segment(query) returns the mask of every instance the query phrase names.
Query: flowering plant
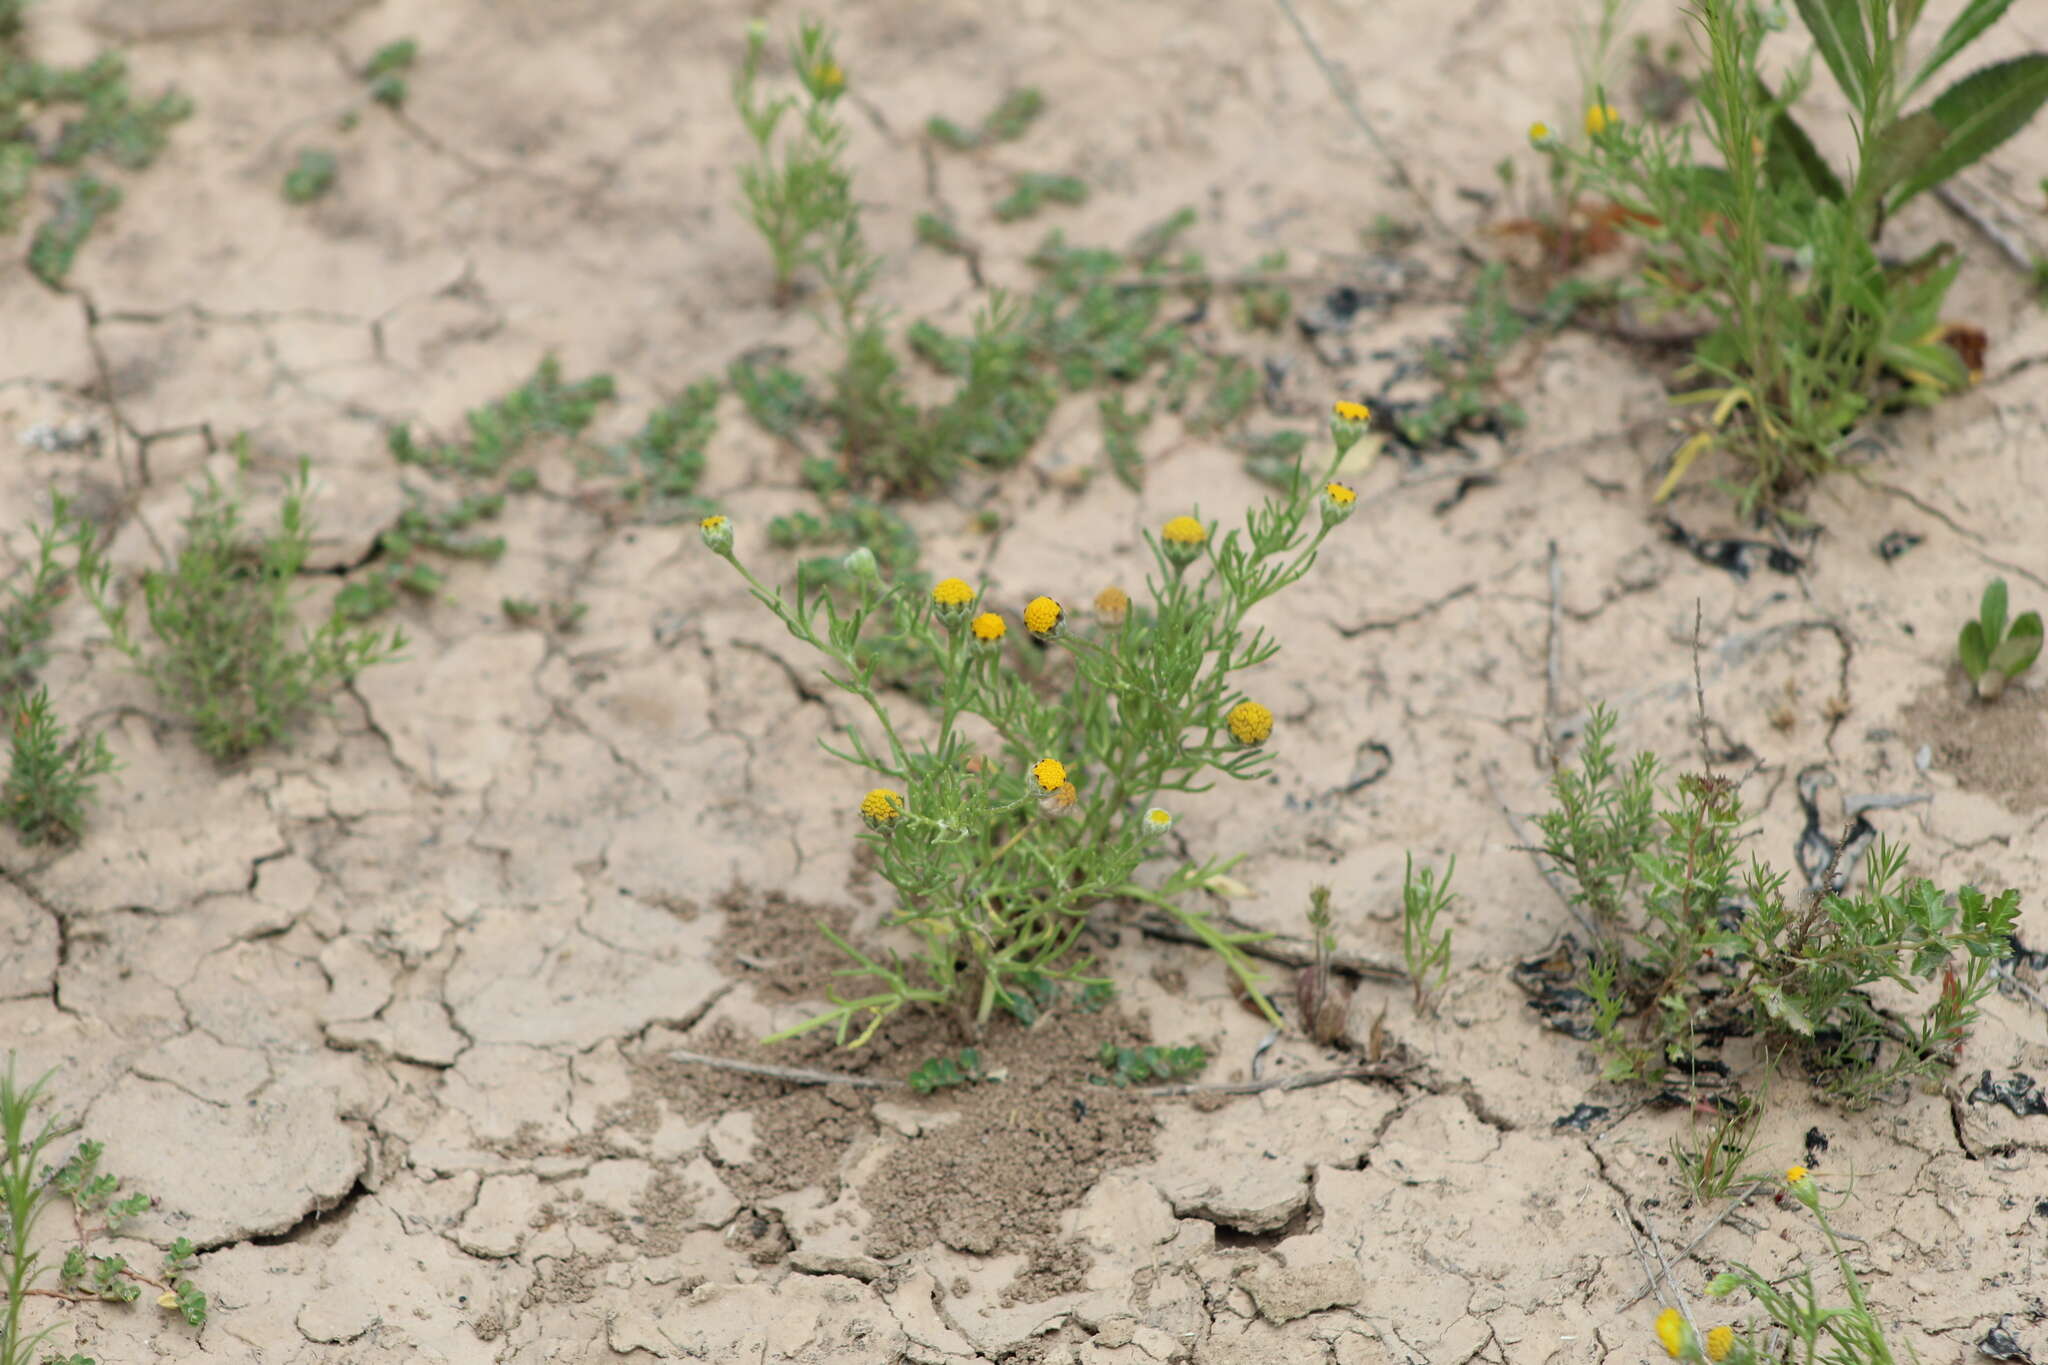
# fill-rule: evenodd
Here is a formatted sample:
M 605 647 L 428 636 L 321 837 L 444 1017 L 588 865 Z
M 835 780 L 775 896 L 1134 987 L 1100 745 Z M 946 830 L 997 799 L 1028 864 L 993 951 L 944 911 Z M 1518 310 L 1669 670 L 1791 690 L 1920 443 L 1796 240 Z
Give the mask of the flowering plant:
M 883 783 L 850 798 L 898 901 L 887 925 L 908 930 L 920 946 L 910 957 L 864 952 L 828 928 L 822 930 L 851 961 L 841 974 L 862 986 L 776 1038 L 833 1025 L 841 1043 L 864 1044 L 893 1012 L 912 1004 L 957 1008 L 976 1030 L 999 1003 L 1023 1010 L 1054 981 L 1106 987 L 1077 946 L 1095 904 L 1132 899 L 1166 910 L 1217 952 L 1275 1022 L 1243 946 L 1258 936 L 1224 931 L 1185 899 L 1197 891 L 1226 889 L 1233 859 L 1186 862 L 1154 886 L 1135 879 L 1174 821 L 1159 796 L 1208 790 L 1216 774 L 1247 781 L 1268 773 L 1273 712 L 1237 689 L 1234 675 L 1272 658 L 1279 645 L 1246 620 L 1252 609 L 1308 572 L 1324 538 L 1354 510 L 1355 494 L 1325 478 L 1251 511 L 1241 531 L 1180 515 L 1146 538 L 1154 559 L 1142 608 L 1120 587 L 1105 588 L 1082 619 L 1048 595 L 1021 604 L 1018 629 L 978 588 L 950 576 L 923 594 L 856 572 L 847 602 L 800 582 L 793 601 L 764 586 L 739 560 L 729 519 L 709 516 L 700 526 L 706 546 L 728 561 L 794 636 L 826 656 L 826 680 L 863 702 L 874 723 L 873 734 L 852 726 L 826 750 Z M 937 679 L 933 717 L 913 727 L 876 685 L 871 649 L 878 640 L 925 657 Z M 1332 427 L 1339 461 L 1370 421 L 1360 405 L 1342 404 Z

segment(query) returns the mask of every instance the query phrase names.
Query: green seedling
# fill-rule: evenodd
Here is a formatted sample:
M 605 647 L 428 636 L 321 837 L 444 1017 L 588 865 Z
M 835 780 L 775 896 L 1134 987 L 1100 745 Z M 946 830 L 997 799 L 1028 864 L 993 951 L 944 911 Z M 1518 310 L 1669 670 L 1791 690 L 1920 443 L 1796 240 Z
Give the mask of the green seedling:
M 1049 203 L 1076 205 L 1085 203 L 1089 194 L 1088 186 L 1078 178 L 1068 175 L 1025 172 L 1013 177 L 1011 192 L 994 206 L 994 213 L 1000 222 L 1013 222 L 1032 216 Z
M 5 1071 L 0 1073 L 0 1215 L 0 1272 L 4 1272 L 6 1299 L 4 1321 L 0 1321 L 0 1365 L 31 1365 L 35 1348 L 56 1329 L 51 1325 L 25 1336 L 21 1317 L 37 1281 L 48 1271 L 34 1242 L 35 1228 L 52 1201 L 42 1167 L 44 1151 L 76 1128 L 48 1117 L 31 1130 L 30 1122 L 54 1070 L 23 1088 L 17 1083 L 15 1055 L 9 1052 Z
M 432 473 L 488 479 L 505 473 L 508 465 L 543 437 L 578 437 L 594 418 L 600 405 L 613 399 L 616 387 L 608 374 L 565 383 L 558 360 L 550 354 L 527 382 L 504 398 L 470 411 L 466 416 L 469 440 L 459 443 L 419 445 L 405 425 L 394 426 L 387 435 L 388 448 L 401 463 L 416 464 Z
M 406 505 L 395 524 L 379 536 L 375 546 L 378 559 L 362 576 L 344 586 L 335 598 L 334 609 L 342 619 L 362 623 L 396 606 L 403 593 L 428 601 L 437 596 L 445 585 L 446 575 L 420 556 L 428 553 L 482 562 L 496 562 L 508 548 L 504 537 L 467 534 L 476 523 L 495 518 L 505 506 L 505 492 L 476 493 L 441 508 L 431 507 L 420 490 L 405 487 Z
M 15 827 L 28 842 L 71 842 L 82 832 L 86 805 L 92 798 L 96 780 L 119 767 L 101 735 L 68 734 L 54 714 L 47 688 L 15 704 L 11 724 L 8 774 L 0 787 L 0 816 Z
M 1149 402 L 1142 410 L 1134 412 L 1126 405 L 1125 394 L 1118 392 L 1099 399 L 1097 409 L 1105 456 L 1116 478 L 1133 492 L 1142 489 L 1144 470 L 1143 456 L 1136 439 L 1152 421 L 1156 406 Z M 1298 456 L 1306 444 L 1306 439 L 1293 453 Z
M 915 238 L 918 242 L 949 254 L 972 259 L 977 253 L 975 247 L 953 222 L 929 212 L 921 212 L 915 221 L 914 230 Z
M 1552 783 L 1558 808 L 1539 817 L 1545 858 L 1563 875 L 1597 939 L 1586 983 L 1608 1079 L 1657 1084 L 1674 1071 L 1684 1073 L 1708 1037 L 1750 1034 L 1802 1057 L 1825 1086 L 1850 1105 L 1866 1104 L 1904 1082 L 1938 1075 L 1951 1065 L 1993 983 L 2019 909 L 2017 890 L 1989 897 L 1967 884 L 1950 896 L 1928 881 L 1902 882 L 1905 850 L 1880 838 L 1871 851 L 1866 889 L 1787 894 L 1784 877 L 1756 858 L 1741 866 L 1738 834 L 1746 817 L 1733 782 L 1713 774 L 1681 776 L 1674 791 L 1659 792 L 1657 760 L 1642 754 L 1624 771 L 1613 762 L 1613 712 L 1597 706 L 1585 734 L 1579 771 L 1561 770 Z M 1880 982 L 1933 993 L 1916 1012 L 1877 1009 L 1867 991 Z
M 1022 629 L 1060 655 L 1058 671 L 1046 670 L 1036 651 L 1010 654 L 1010 619 L 984 607 L 977 589 L 955 577 L 917 593 L 882 577 L 877 556 L 863 547 L 847 557 L 848 604 L 799 581 L 794 601 L 767 587 L 739 561 L 732 522 L 716 515 L 700 523 L 707 548 L 727 560 L 790 633 L 826 657 L 826 680 L 860 702 L 872 727 L 852 728 L 827 751 L 877 784 L 856 802 L 881 874 L 897 894 L 889 925 L 908 930 L 922 947 L 911 959 L 867 954 L 830 929 L 823 931 L 851 962 L 839 975 L 863 986 L 777 1038 L 831 1026 L 843 1044 L 861 1045 L 895 1012 L 910 1005 L 956 1010 L 975 1028 L 1037 980 L 1097 982 L 1078 946 L 1092 905 L 1116 897 L 1159 907 L 1219 954 L 1271 1020 L 1279 1021 L 1243 948 L 1249 936 L 1222 930 L 1189 897 L 1230 891 L 1229 860 L 1185 864 L 1152 886 L 1135 879 L 1173 819 L 1153 802 L 1167 793 L 1205 790 L 1218 777 L 1246 781 L 1266 774 L 1273 714 L 1239 690 L 1236 674 L 1271 659 L 1278 645 L 1246 620 L 1251 610 L 1308 573 L 1325 538 L 1353 510 L 1350 490 L 1333 485 L 1311 496 L 1304 490 L 1254 509 L 1244 528 L 1223 534 L 1192 516 L 1176 516 L 1147 541 L 1153 557 L 1143 612 L 1121 590 L 1101 595 L 1086 627 L 1048 596 L 1023 604 Z M 870 642 L 878 638 L 934 675 L 932 717 L 900 717 L 878 687 Z M 1361 427 L 1337 421 L 1338 461 Z
M 507 597 L 501 600 L 501 608 L 510 624 L 520 627 L 541 627 L 553 633 L 569 633 L 577 628 L 589 609 L 586 603 L 550 600 L 545 603 L 529 599 Z
M 928 1059 L 911 1072 L 907 1083 L 919 1095 L 931 1095 L 940 1090 L 983 1081 L 990 1079 L 983 1069 L 980 1053 L 974 1047 L 961 1048 L 955 1057 L 940 1056 Z
M 1416 1009 L 1423 1009 L 1433 993 L 1446 983 L 1449 971 L 1453 930 L 1447 926 L 1438 935 L 1437 922 L 1455 898 L 1449 887 L 1456 861 L 1452 857 L 1440 879 L 1432 868 L 1426 866 L 1417 872 L 1410 854 L 1404 865 L 1402 940 L 1404 958 L 1413 989 Z
M 100 218 L 118 207 L 123 197 L 119 188 L 105 183 L 89 173 L 74 177 L 57 197 L 55 215 L 38 227 L 31 241 L 28 262 L 31 273 L 52 289 L 62 288 L 75 260 L 76 254 Z
M 810 390 L 803 376 L 781 364 L 768 364 L 744 358 L 728 367 L 727 380 L 752 419 L 765 430 L 786 440 L 793 439 L 804 425 L 823 416 L 824 405 Z
M 1331 1045 L 1341 1038 L 1347 1026 L 1352 995 L 1349 986 L 1336 975 L 1332 965 L 1336 946 L 1330 888 L 1323 885 L 1312 886 L 1307 917 L 1314 949 L 1314 961 L 1297 972 L 1295 991 L 1298 1013 L 1303 1030 L 1316 1044 Z
M 52 632 L 55 612 L 68 593 L 72 578 L 70 562 L 93 537 L 93 526 L 75 514 L 63 495 L 53 495 L 51 519 L 29 528 L 36 545 L 31 567 L 0 582 L 0 710 L 7 710 L 16 698 L 28 692 L 47 657 L 42 647 Z
M 1686 1136 L 1672 1139 L 1670 1153 L 1682 1184 L 1694 1202 L 1705 1202 L 1727 1198 L 1738 1187 L 1766 1177 L 1747 1168 L 1765 1109 L 1764 1101 L 1752 1095 L 1739 1095 L 1723 1103 L 1702 1103 L 1709 1116 L 1703 1121 L 1699 1107 L 1695 1109 Z
M 296 205 L 305 205 L 325 195 L 333 188 L 338 172 L 339 162 L 332 152 L 319 148 L 301 148 L 297 154 L 294 164 L 284 177 L 283 195 L 287 202 Z
M 1168 1047 L 1149 1045 L 1134 1048 L 1105 1042 L 1096 1058 L 1108 1071 L 1108 1076 L 1090 1076 L 1091 1083 L 1125 1088 L 1129 1086 L 1182 1081 L 1199 1074 L 1206 1066 L 1209 1054 L 1199 1045 Z
M 1981 597 L 1979 617 L 1963 626 L 1958 641 L 1958 657 L 1982 700 L 1993 701 L 2001 696 L 2006 685 L 2032 665 L 2043 647 L 2043 621 L 2038 612 L 2029 611 L 2007 623 L 2007 588 L 2003 579 L 1993 579 Z
M 933 140 L 954 150 L 965 151 L 1000 142 L 1013 141 L 1022 137 L 1043 112 L 1044 102 L 1041 92 L 1032 86 L 1008 93 L 974 130 L 969 131 L 943 117 L 935 116 L 927 122 L 926 131 Z
M 1710 414 L 1676 455 L 1658 497 L 1668 496 L 1703 450 L 1723 447 L 1745 468 L 1737 499 L 1744 515 L 1764 510 L 1801 482 L 1835 467 L 1854 424 L 1886 403 L 1929 403 L 1969 382 L 1965 362 L 1940 337 L 1941 306 L 1961 262 L 1946 245 L 1896 264 L 1879 257 L 1874 242 L 1901 207 L 1985 156 L 2020 130 L 2048 97 L 2048 54 L 2028 53 L 1981 67 L 1914 108 L 1921 89 L 2004 14 L 2009 0 L 1969 0 L 1930 46 L 1914 41 L 1923 0 L 1800 0 L 1795 7 L 1848 105 L 1855 152 L 1843 175 L 1825 159 L 1793 113 L 1808 81 L 1804 63 L 1787 71 L 1762 53 L 1785 14 L 1742 0 L 1704 0 L 1691 11 L 1708 64 L 1699 82 L 1697 126 L 1672 129 L 1625 118 L 1596 90 L 1587 119 L 1588 147 L 1546 134 L 1538 147 L 1614 202 L 1625 225 L 1652 243 L 1644 290 L 1655 307 L 1701 316 L 1710 330 L 1694 349 L 1692 371 L 1707 383 L 1678 398 Z M 1695 157 L 1694 137 L 1711 147 L 1711 157 Z
M 296 581 L 312 544 L 306 512 L 310 475 L 304 461 L 285 495 L 276 530 L 255 534 L 244 528 L 241 501 L 212 478 L 192 492 L 193 508 L 184 521 L 184 543 L 166 569 L 147 571 L 141 585 L 151 643 L 144 643 L 130 629 L 128 603 L 113 600 L 110 564 L 88 548 L 81 549 L 78 578 L 121 650 L 152 683 L 168 708 L 193 726 L 200 748 L 218 760 L 232 760 L 287 738 L 321 697 L 363 669 L 396 656 L 405 643 L 401 634 L 358 629 L 337 611 L 311 631 L 296 620 Z
M 372 99 L 393 109 L 402 108 L 408 93 L 407 75 L 417 58 L 418 48 L 415 40 L 407 38 L 384 45 L 374 53 L 362 72 L 362 78 L 368 83 Z
M 706 465 L 706 447 L 718 427 L 714 411 L 722 390 L 716 382 L 706 380 L 690 386 L 674 400 L 650 413 L 640 432 L 626 443 L 625 455 L 636 473 L 626 492 L 655 516 L 678 516 L 691 497 Z

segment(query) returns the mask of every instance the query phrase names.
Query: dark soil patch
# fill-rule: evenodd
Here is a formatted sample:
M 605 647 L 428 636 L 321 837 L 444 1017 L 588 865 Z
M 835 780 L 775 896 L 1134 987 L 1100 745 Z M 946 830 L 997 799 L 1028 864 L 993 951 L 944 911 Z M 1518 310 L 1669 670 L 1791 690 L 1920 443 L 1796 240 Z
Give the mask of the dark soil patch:
M 715 942 L 718 967 L 727 978 L 751 986 L 764 1000 L 822 999 L 835 971 L 849 965 L 848 959 L 817 930 L 820 923 L 845 936 L 853 915 L 844 907 L 818 905 L 788 897 L 782 893 L 737 886 L 723 894 L 714 904 L 725 920 Z
M 1934 767 L 1954 773 L 1968 789 L 1994 797 L 2015 813 L 2026 814 L 2048 805 L 2048 705 L 2048 692 L 2013 685 L 1998 702 L 1980 702 L 1966 682 L 1946 676 L 1923 691 L 1903 712 L 1901 729 L 1911 744 L 1932 746 Z

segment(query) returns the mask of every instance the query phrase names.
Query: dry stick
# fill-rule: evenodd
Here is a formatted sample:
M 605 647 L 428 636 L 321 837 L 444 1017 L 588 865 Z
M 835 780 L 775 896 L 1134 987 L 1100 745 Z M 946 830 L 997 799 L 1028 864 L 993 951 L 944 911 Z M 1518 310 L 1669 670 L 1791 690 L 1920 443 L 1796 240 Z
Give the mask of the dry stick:
M 2030 276 L 2036 268 L 2034 260 L 2010 235 L 1976 210 L 1946 185 L 1935 187 L 1935 194 L 1942 204 L 1965 221 L 2002 252 L 2014 266 Z
M 1655 1253 L 1665 1281 L 1686 1324 L 1691 1331 L 1695 1342 L 1703 1342 L 1704 1339 L 1692 1317 L 1689 1307 L 1680 1291 L 1652 1222 L 1646 1216 L 1643 1221 L 1643 1231 L 1648 1237 Z
M 1767 1181 L 1760 1179 L 1755 1181 L 1741 1194 L 1734 1197 L 1726 1208 L 1703 1228 L 1680 1253 L 1682 1259 L 1690 1259 L 1701 1244 L 1751 1198 L 1765 1187 Z M 1642 1290 L 1621 1305 L 1616 1311 L 1624 1311 L 1655 1290 L 1655 1275 L 1649 1275 Z
M 1703 759 L 1707 776 L 1713 777 L 1713 763 L 1708 716 L 1706 708 L 1701 660 L 1701 637 L 1703 622 L 1703 600 L 1696 597 L 1695 625 L 1692 642 L 1692 659 L 1695 678 L 1695 692 Z
M 1554 772 L 1559 764 L 1561 756 L 1556 730 L 1557 704 L 1561 666 L 1561 568 L 1557 541 L 1553 539 L 1548 542 L 1549 615 L 1546 657 L 1546 690 L 1543 722 L 1547 763 Z
M 754 1063 L 680 1050 L 672 1050 L 662 1054 L 671 1059 L 804 1084 L 838 1084 L 862 1088 L 885 1089 L 904 1089 L 904 1083 L 896 1080 L 817 1070 Z
M 1403 1073 L 1400 1068 L 1385 1063 L 1364 1065 L 1248 1082 L 1192 1083 L 1133 1088 L 1128 1093 L 1152 1097 L 1172 1097 L 1208 1094 L 1229 1095 L 1244 1095 L 1276 1090 L 1288 1091 L 1356 1079 L 1400 1079 Z
M 1505 800 L 1495 779 L 1491 763 L 1481 766 L 1490 791 L 1519 842 L 1517 847 L 1531 854 L 1543 878 L 1588 936 L 1590 944 L 1599 944 L 1601 937 L 1581 913 L 1556 872 L 1544 861 L 1540 846 L 1534 843 L 1520 818 Z
M 1484 264 L 1483 256 L 1439 217 L 1430 201 L 1412 179 L 1401 161 L 1380 137 L 1351 92 L 1349 84 L 1327 59 L 1289 0 L 1276 0 L 1299 36 L 1336 96 L 1381 157 L 1389 164 L 1400 187 L 1410 194 L 1431 224 L 1454 244 L 1461 255 L 1474 264 Z
M 1329 955 L 1329 963 L 1334 968 L 1358 977 L 1391 982 L 1408 983 L 1411 979 L 1405 968 L 1382 959 L 1337 949 Z M 1250 956 L 1287 966 L 1306 967 L 1315 965 L 1317 958 L 1314 948 L 1297 940 L 1278 936 L 1260 942 L 1241 944 L 1239 950 Z M 1206 945 L 1208 941 L 1181 926 L 1178 922 L 1163 915 L 1147 915 L 1135 921 L 1135 926 L 1147 936 L 1185 944 Z

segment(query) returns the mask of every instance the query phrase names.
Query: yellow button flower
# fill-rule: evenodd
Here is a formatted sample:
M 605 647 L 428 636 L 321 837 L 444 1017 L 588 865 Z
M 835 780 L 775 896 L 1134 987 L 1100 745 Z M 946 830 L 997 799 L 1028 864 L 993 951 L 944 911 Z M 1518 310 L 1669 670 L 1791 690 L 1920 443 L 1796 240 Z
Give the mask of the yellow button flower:
M 1268 708 L 1258 703 L 1247 700 L 1239 703 L 1231 709 L 1226 718 L 1227 727 L 1234 740 L 1240 745 L 1253 746 L 1263 743 L 1272 733 L 1273 715 Z
M 1046 758 L 1037 762 L 1031 769 L 1031 776 L 1042 792 L 1051 793 L 1058 791 L 1062 786 L 1067 785 L 1067 771 L 1062 763 L 1055 759 Z
M 1708 1359 L 1717 1362 L 1726 1358 L 1732 1350 L 1734 1342 L 1734 1329 L 1727 1325 L 1720 1325 L 1708 1330 L 1705 1340 L 1705 1348 Z
M 1333 414 L 1340 420 L 1353 423 L 1367 423 L 1371 422 L 1372 412 L 1367 404 L 1349 401 L 1339 401 L 1333 404 Z
M 1335 481 L 1325 485 L 1319 493 L 1317 501 L 1322 521 L 1326 527 L 1333 527 L 1348 518 L 1356 508 L 1356 492 L 1347 485 Z
M 1209 534 L 1207 527 L 1193 516 L 1181 515 L 1168 520 L 1161 529 L 1161 543 L 1164 554 L 1176 572 L 1182 570 L 1200 556 Z
M 1552 139 L 1552 132 L 1546 123 L 1538 121 L 1531 124 L 1528 131 L 1529 142 L 1533 145 L 1539 147 L 1547 145 Z
M 1787 1168 L 1785 1172 L 1785 1179 L 1788 1184 L 1797 1185 L 1809 1178 L 1808 1168 L 1803 1165 L 1796 1164 Z
M 938 581 L 931 590 L 935 616 L 949 629 L 957 629 L 971 612 L 978 593 L 967 583 L 955 576 Z
M 871 830 L 885 830 L 902 816 L 904 807 L 903 798 L 898 794 L 887 789 L 878 788 L 868 791 L 860 805 L 860 815 Z
M 1171 813 L 1162 808 L 1155 807 L 1147 810 L 1142 819 L 1147 832 L 1160 833 L 1170 828 L 1173 823 L 1173 817 Z
M 1621 123 L 1621 114 L 1610 104 L 1600 103 L 1588 107 L 1585 117 L 1585 129 L 1589 135 L 1597 137 Z
M 992 646 L 999 644 L 1007 632 L 1006 622 L 1001 616 L 993 612 L 983 612 L 975 617 L 971 623 L 971 631 L 976 640 L 982 644 Z
M 733 543 L 733 528 L 728 516 L 714 514 L 701 519 L 699 524 L 700 534 L 706 546 L 715 553 L 729 556 Z
M 1065 612 L 1058 602 L 1046 596 L 1040 596 L 1031 600 L 1024 611 L 1024 623 L 1032 635 L 1041 640 L 1053 638 L 1059 633 Z
M 1679 1357 L 1684 1347 L 1685 1327 L 1683 1316 L 1677 1308 L 1666 1308 L 1660 1312 L 1655 1320 L 1654 1329 L 1658 1338 L 1669 1356 L 1673 1358 Z
M 1111 586 L 1103 589 L 1097 596 L 1094 605 L 1098 617 L 1104 624 L 1114 628 L 1122 625 L 1126 620 L 1130 604 L 1129 596 L 1119 587 Z

